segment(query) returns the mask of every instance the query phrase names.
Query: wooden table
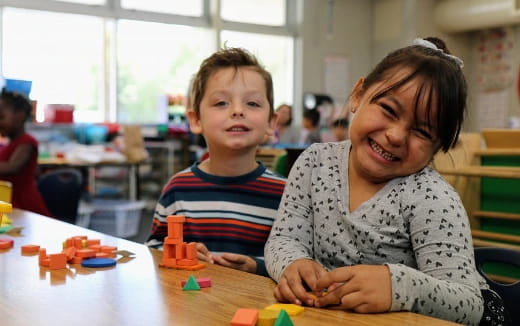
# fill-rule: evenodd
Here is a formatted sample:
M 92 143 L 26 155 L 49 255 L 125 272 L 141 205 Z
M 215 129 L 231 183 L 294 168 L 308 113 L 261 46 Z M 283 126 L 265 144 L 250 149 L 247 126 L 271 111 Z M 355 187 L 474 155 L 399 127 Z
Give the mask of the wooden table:
M 13 238 L 15 242 L 14 248 L 0 251 L 0 322 L 1 326 L 24 325 L 72 325 L 76 326 L 131 325 L 228 325 L 236 309 L 243 307 L 260 309 L 276 301 L 272 294 L 275 283 L 268 278 L 212 265 L 196 272 L 159 268 L 158 263 L 161 259 L 161 252 L 136 243 L 106 235 L 35 214 L 15 209 L 10 215 L 14 226 L 23 226 L 22 236 Z M 48 254 L 61 251 L 61 243 L 67 238 L 76 235 L 86 235 L 91 239 L 101 239 L 101 244 L 117 246 L 119 250 L 127 250 L 136 254 L 134 259 L 120 259 L 115 267 L 94 269 L 83 268 L 79 265 L 69 265 L 68 269 L 51 271 L 38 265 L 38 255 L 26 256 L 21 255 L 20 246 L 27 244 L 37 244 L 46 249 Z M 296 326 L 311 325 L 455 325 L 449 322 L 412 313 L 360 314 L 307 307 L 302 315 L 291 317 Z M 182 291 L 180 283 L 193 273 L 197 277 L 211 277 L 212 287 L 196 291 Z M 0 238 L 11 238 L 7 234 Z

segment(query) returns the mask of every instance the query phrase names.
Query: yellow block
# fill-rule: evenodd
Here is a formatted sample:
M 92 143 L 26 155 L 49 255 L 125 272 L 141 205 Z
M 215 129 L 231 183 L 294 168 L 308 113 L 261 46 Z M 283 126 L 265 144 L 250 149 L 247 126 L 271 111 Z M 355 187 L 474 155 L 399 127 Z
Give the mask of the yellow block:
M 12 199 L 12 183 L 8 181 L 0 181 L 0 201 L 11 203 Z
M 273 304 L 264 308 L 264 309 L 277 311 L 278 312 L 283 309 L 284 310 L 291 316 L 297 315 L 303 312 L 304 311 L 304 307 L 299 305 L 291 304 Z
M 256 326 L 273 326 L 279 314 L 279 310 L 278 310 L 263 309 L 259 311 L 259 315 L 258 320 Z

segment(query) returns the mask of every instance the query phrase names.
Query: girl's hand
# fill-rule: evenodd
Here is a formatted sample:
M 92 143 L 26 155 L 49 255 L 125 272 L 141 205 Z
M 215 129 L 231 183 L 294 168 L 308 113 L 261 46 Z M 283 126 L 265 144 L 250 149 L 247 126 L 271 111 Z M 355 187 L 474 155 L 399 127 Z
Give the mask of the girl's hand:
M 304 286 L 304 282 L 309 288 L 316 288 L 316 281 L 327 272 L 319 263 L 309 259 L 298 259 L 290 264 L 284 271 L 280 280 L 274 290 L 274 295 L 277 300 L 281 302 L 289 302 L 300 305 L 305 304 L 312 307 L 315 303 L 315 296 L 307 292 Z
M 210 263 L 214 263 L 214 259 L 211 253 L 206 246 L 202 243 L 198 243 L 196 244 L 197 252 L 197 256 L 199 260 Z
M 219 256 L 213 256 L 214 263 L 217 264 L 235 269 L 252 273 L 255 273 L 257 269 L 257 265 L 255 260 L 249 256 L 237 254 L 229 253 L 224 253 Z
M 335 269 L 325 274 L 318 280 L 314 289 L 318 291 L 325 289 L 327 290 L 326 294 L 316 300 L 316 307 L 322 307 L 330 305 L 334 305 L 333 309 L 349 309 L 359 313 L 370 313 L 385 312 L 389 310 L 392 302 L 391 295 L 391 285 L 390 272 L 387 266 L 383 265 L 357 265 L 355 266 L 343 267 Z

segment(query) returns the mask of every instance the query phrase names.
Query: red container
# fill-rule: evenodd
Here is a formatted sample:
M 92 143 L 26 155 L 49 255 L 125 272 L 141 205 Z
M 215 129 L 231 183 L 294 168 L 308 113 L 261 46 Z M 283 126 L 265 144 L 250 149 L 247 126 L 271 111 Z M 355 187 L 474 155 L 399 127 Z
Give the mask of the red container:
M 53 123 L 73 123 L 74 121 L 73 116 L 74 106 L 70 104 L 50 104 L 46 106 L 44 116 L 44 122 Z

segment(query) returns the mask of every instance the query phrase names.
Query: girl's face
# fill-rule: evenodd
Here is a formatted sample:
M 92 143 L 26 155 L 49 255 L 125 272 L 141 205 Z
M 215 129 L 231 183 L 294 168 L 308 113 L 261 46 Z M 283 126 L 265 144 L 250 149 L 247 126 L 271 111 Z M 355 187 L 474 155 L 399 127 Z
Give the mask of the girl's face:
M 352 94 L 351 101 L 352 112 L 355 113 L 350 128 L 350 137 L 352 144 L 349 167 L 352 173 L 371 183 L 376 184 L 384 183 L 394 178 L 409 175 L 419 171 L 429 164 L 433 156 L 439 148 L 439 141 L 435 127 L 428 124 L 428 120 L 432 121 L 436 119 L 428 119 L 426 107 L 427 99 L 421 98 L 417 99 L 417 94 L 420 83 L 414 79 L 398 88 L 387 92 L 379 98 L 374 98 L 375 94 L 393 84 L 405 76 L 406 71 L 396 73 L 389 81 L 377 83 L 366 90 L 362 90 L 362 80 L 358 81 Z M 436 111 L 432 110 L 431 114 L 435 117 Z M 436 105 L 434 98 L 430 105 Z
M 0 99 L 0 134 L 5 137 L 9 137 L 15 132 L 17 127 L 19 123 L 20 118 L 18 116 L 21 114 L 16 113 L 13 108 L 8 106 L 4 100 Z

